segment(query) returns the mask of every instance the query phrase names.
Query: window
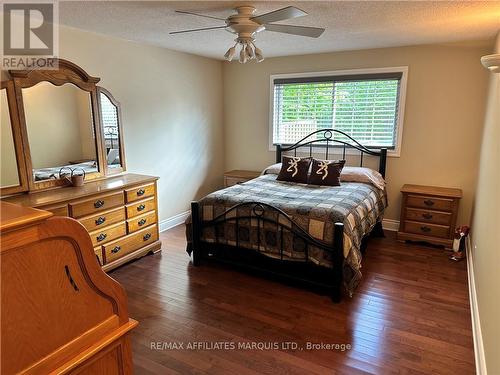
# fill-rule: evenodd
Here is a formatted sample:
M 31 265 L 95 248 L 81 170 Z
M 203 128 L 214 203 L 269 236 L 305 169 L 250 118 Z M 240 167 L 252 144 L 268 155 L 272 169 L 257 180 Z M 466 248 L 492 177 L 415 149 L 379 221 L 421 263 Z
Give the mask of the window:
M 287 75 L 271 76 L 271 82 L 273 99 L 272 114 L 272 144 L 293 144 L 314 131 L 329 128 L 337 129 L 344 132 L 369 148 L 385 147 L 399 155 L 400 138 L 402 133 L 402 112 L 407 68 L 373 69 L 369 72 L 351 71 L 349 75 L 344 72 L 331 72 L 327 74 Z

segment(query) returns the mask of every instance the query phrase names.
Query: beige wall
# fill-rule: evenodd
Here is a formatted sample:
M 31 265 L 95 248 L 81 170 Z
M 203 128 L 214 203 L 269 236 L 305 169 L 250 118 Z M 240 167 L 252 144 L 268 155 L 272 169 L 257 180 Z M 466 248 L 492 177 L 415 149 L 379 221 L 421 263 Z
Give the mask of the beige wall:
M 412 183 L 463 188 L 464 196 L 459 215 L 459 223 L 469 223 L 478 164 L 480 139 L 483 122 L 488 74 L 481 66 L 478 59 L 490 49 L 482 44 L 444 46 L 437 45 L 367 50 L 265 59 L 261 64 L 252 63 L 243 65 L 236 62 L 224 64 L 224 96 L 226 169 L 238 168 L 259 170 L 274 162 L 274 153 L 269 151 L 268 143 L 269 121 L 269 79 L 271 74 L 401 66 L 409 66 L 402 150 L 399 158 L 389 157 L 387 174 L 389 198 L 389 206 L 385 218 L 398 220 L 400 207 L 400 189 L 404 183 Z
M 214 60 L 85 32 L 61 26 L 60 35 L 60 56 L 76 63 L 90 74 L 101 78 L 100 85 L 108 89 L 121 104 L 127 167 L 127 171 L 159 176 L 159 209 L 160 221 L 189 209 L 189 202 L 221 186 L 223 170 L 222 71 L 221 62 Z
M 499 351 L 500 329 L 500 274 L 499 270 L 500 262 L 500 110 L 500 74 L 490 74 L 489 91 L 480 158 L 479 173 L 476 198 L 474 206 L 472 234 L 474 274 L 485 355 L 488 374 L 500 374 L 500 360 Z M 500 33 L 496 43 L 496 53 L 500 53 Z

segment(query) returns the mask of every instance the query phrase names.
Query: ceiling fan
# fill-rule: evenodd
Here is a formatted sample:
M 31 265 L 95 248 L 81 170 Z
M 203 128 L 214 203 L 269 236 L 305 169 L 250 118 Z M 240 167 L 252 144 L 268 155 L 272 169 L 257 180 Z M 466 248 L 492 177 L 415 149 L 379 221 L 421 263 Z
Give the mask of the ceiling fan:
M 227 19 L 185 11 L 176 10 L 177 13 L 192 15 L 224 21 L 226 25 L 170 32 L 170 34 L 177 34 L 220 29 L 224 29 L 237 35 L 234 46 L 230 47 L 224 56 L 226 60 L 231 61 L 237 54 L 236 48 L 240 45 L 239 62 L 244 63 L 255 58 L 260 63 L 264 58 L 262 52 L 255 44 L 255 35 L 264 30 L 283 33 L 303 36 L 317 38 L 326 30 L 322 28 L 277 24 L 272 23 L 280 21 L 307 15 L 307 13 L 295 7 L 290 6 L 257 16 L 254 15 L 256 9 L 252 6 L 239 6 L 234 9 L 237 13 L 230 16 Z

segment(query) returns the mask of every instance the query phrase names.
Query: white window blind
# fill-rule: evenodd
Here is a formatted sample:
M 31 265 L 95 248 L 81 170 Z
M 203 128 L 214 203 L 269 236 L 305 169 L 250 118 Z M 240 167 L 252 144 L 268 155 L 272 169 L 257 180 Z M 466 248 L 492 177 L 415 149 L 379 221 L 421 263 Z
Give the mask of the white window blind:
M 367 147 L 395 149 L 397 142 L 397 126 L 401 73 L 384 73 L 380 74 L 334 77 L 315 77 L 274 79 L 273 137 L 273 144 L 293 144 L 314 131 L 329 128 L 337 129 L 346 133 Z M 336 139 L 343 139 L 336 134 Z

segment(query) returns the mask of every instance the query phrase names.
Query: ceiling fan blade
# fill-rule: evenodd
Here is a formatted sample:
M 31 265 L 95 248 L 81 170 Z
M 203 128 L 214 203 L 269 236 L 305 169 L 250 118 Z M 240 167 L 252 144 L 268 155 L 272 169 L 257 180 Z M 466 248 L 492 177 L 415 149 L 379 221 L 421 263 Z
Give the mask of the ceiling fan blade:
M 208 18 L 220 20 L 226 21 L 224 20 L 226 19 L 213 16 L 205 15 L 191 12 L 187 11 L 175 10 L 176 13 L 187 14 L 187 15 L 191 15 Z
M 307 15 L 307 13 L 293 6 L 289 6 L 284 8 L 280 9 L 267 13 L 257 16 L 250 19 L 261 24 L 264 24 L 294 18 Z
M 277 24 L 264 24 L 265 30 L 270 31 L 290 34 L 303 36 L 317 38 L 322 35 L 325 29 L 321 28 L 310 27 L 300 26 L 289 25 Z
M 168 34 L 176 34 L 194 32 L 209 30 L 222 29 L 223 29 L 227 27 L 227 25 L 225 25 L 223 26 L 211 27 L 194 29 L 178 31 L 171 32 Z

